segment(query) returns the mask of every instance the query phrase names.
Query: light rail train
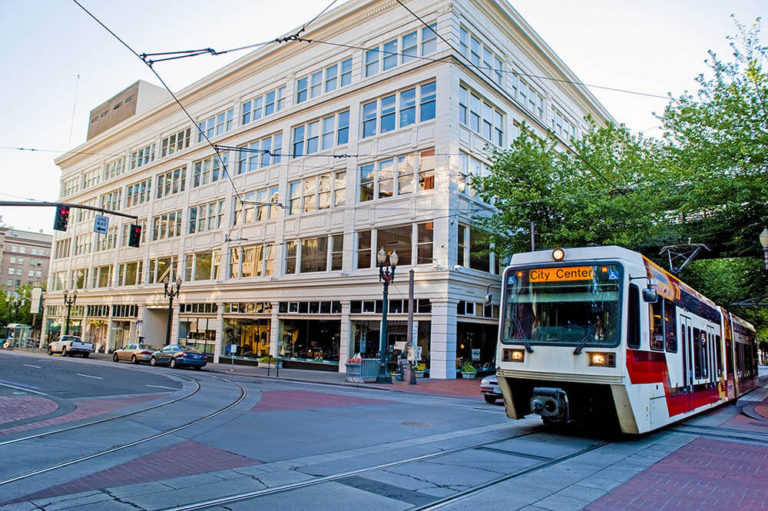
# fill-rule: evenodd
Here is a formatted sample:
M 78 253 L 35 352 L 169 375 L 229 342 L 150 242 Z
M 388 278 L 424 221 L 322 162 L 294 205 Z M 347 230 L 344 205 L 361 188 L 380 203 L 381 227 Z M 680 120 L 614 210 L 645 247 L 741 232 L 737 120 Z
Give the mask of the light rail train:
M 518 419 L 532 412 L 540 415 L 547 424 L 575 423 L 613 425 L 626 434 L 643 434 L 737 398 L 757 386 L 757 350 L 755 329 L 747 322 L 728 312 L 637 252 L 614 246 L 549 250 L 517 254 L 505 270 L 502 285 L 502 312 L 497 350 L 497 375 L 508 417 Z

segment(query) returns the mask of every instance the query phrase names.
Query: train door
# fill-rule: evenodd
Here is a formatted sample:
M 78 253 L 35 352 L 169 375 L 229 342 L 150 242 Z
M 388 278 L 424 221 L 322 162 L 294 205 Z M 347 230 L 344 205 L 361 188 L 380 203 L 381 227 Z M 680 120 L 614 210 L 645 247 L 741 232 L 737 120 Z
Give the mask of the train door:
M 717 366 L 717 358 L 716 349 L 717 347 L 714 327 L 710 325 L 706 325 L 706 333 L 707 347 L 706 345 L 708 368 L 708 382 L 710 387 L 713 388 L 717 387 L 717 383 L 719 378 L 719 372 Z
M 692 337 L 693 328 L 691 318 L 680 314 L 680 324 L 679 328 L 682 351 L 683 371 L 683 390 L 685 397 L 684 410 L 689 412 L 691 405 L 691 396 L 693 392 L 694 378 L 694 366 L 693 362 L 694 344 Z

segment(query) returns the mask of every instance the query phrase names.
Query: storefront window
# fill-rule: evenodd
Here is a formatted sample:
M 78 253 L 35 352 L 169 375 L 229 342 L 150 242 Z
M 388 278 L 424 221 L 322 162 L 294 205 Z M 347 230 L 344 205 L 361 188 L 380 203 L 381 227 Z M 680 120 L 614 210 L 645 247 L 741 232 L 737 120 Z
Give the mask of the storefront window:
M 237 356 L 241 356 L 247 358 L 259 358 L 270 354 L 270 340 L 271 320 L 267 319 L 241 318 L 224 318 L 223 342 L 225 346 L 238 345 Z
M 195 348 L 202 353 L 213 354 L 216 337 L 216 318 L 187 318 L 183 317 L 180 321 L 179 332 L 179 344 L 185 344 Z
M 339 360 L 340 332 L 341 321 L 337 320 L 290 319 L 281 321 L 278 349 L 279 356 L 283 358 L 316 363 L 327 363 L 338 364 Z

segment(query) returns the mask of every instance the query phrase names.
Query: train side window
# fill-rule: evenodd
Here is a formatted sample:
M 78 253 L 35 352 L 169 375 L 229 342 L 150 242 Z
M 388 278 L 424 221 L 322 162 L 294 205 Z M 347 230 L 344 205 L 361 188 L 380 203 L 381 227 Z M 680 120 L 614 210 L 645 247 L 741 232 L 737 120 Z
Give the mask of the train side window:
M 701 331 L 697 328 L 693 328 L 693 334 L 692 341 L 694 348 L 694 377 L 699 380 L 702 376 L 702 369 L 705 365 L 705 356 L 704 351 L 705 341 L 701 340 Z
M 654 350 L 664 351 L 663 310 L 663 306 L 664 300 L 657 300 L 657 302 L 649 304 L 650 310 L 650 348 Z
M 665 333 L 665 348 L 667 352 L 677 353 L 678 348 L 676 326 L 676 306 L 671 302 L 664 298 L 664 311 Z
M 640 292 L 638 286 L 630 283 L 629 290 L 628 319 L 627 330 L 627 345 L 629 348 L 638 349 L 640 346 L 640 311 L 639 306 L 640 302 L 639 297 Z

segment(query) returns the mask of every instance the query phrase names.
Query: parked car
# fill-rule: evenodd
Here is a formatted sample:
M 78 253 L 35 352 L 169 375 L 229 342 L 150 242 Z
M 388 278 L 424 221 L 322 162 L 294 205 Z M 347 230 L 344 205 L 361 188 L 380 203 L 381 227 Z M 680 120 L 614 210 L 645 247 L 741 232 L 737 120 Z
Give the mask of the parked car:
M 154 347 L 144 344 L 130 344 L 122 348 L 115 350 L 112 357 L 114 362 L 125 361 L 129 361 L 134 364 L 141 362 L 149 363 L 153 352 L 156 351 Z
M 486 402 L 492 404 L 503 397 L 498 386 L 497 376 L 494 374 L 485 377 L 481 380 L 481 384 L 480 388 Z
M 160 350 L 155 351 L 151 356 L 150 361 L 150 365 L 154 366 L 159 365 L 168 365 L 172 368 L 184 367 L 185 366 L 192 367 L 199 370 L 206 365 L 207 361 L 206 356 L 193 348 L 188 346 L 175 344 L 166 346 Z
M 67 335 L 63 335 L 57 340 L 51 343 L 48 347 L 48 354 L 51 355 L 60 351 L 61 356 L 71 356 L 74 354 L 80 354 L 83 358 L 87 358 L 93 351 L 93 344 L 89 342 L 83 342 L 79 336 Z

